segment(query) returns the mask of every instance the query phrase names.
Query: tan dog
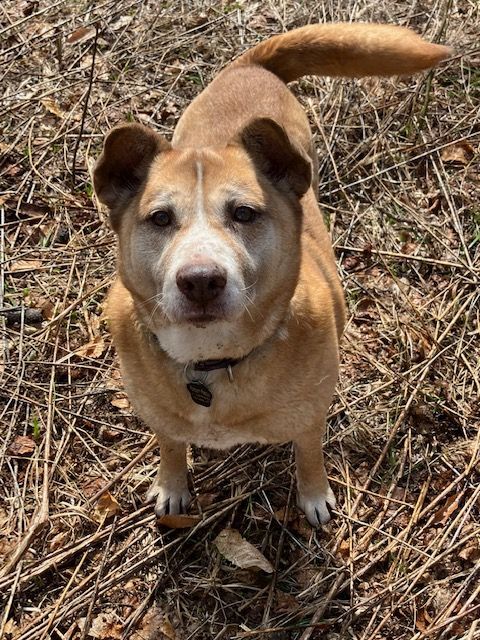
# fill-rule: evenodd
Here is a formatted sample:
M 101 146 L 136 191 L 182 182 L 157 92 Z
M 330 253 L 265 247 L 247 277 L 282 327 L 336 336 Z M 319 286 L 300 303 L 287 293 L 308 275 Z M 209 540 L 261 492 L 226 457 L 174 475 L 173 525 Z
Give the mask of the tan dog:
M 316 201 L 316 159 L 307 117 L 285 84 L 306 74 L 357 77 L 369 75 L 407 74 L 433 66 L 451 53 L 446 47 L 427 43 L 408 29 L 383 25 L 333 24 L 304 27 L 261 43 L 225 69 L 182 115 L 170 145 L 155 132 L 138 124 L 121 125 L 110 132 L 94 173 L 96 194 L 111 210 L 111 223 L 119 238 L 119 276 L 109 295 L 108 308 L 112 334 L 119 354 L 125 386 L 136 411 L 158 436 L 162 455 L 158 475 L 146 498 L 156 501 L 156 514 L 183 512 L 190 501 L 186 461 L 186 443 L 222 448 L 245 442 L 274 443 L 295 442 L 299 505 L 313 526 L 326 522 L 335 501 L 325 473 L 322 448 L 325 419 L 337 379 L 340 337 L 344 326 L 344 303 L 329 237 Z

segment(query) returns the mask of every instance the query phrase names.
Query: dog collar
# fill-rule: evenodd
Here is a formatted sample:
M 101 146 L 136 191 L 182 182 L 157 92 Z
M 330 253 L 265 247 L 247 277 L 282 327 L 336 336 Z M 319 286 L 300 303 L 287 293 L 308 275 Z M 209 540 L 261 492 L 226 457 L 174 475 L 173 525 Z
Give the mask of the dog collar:
M 227 370 L 230 382 L 233 382 L 233 377 L 232 368 L 243 360 L 245 357 L 235 359 L 229 358 L 198 361 L 185 367 L 185 375 L 187 379 L 187 388 L 193 401 L 201 406 L 210 407 L 212 401 L 213 395 L 207 383 L 208 372 L 221 369 Z M 205 376 L 197 376 L 195 372 L 205 373 Z
M 240 358 L 235 358 L 213 359 L 198 361 L 185 365 L 184 373 L 187 381 L 186 386 L 193 401 L 201 406 L 210 407 L 212 401 L 213 395 L 207 383 L 208 373 L 215 370 L 224 369 L 227 371 L 230 382 L 233 382 L 233 375 L 232 368 L 241 362 L 250 355 L 251 352 Z M 159 341 L 155 334 L 150 332 L 157 345 L 161 348 Z
M 195 362 L 193 365 L 193 370 L 198 371 L 207 372 L 220 369 L 226 369 L 228 370 L 243 360 L 247 356 L 243 356 L 245 357 L 234 359 L 233 358 L 215 359 L 207 360 Z

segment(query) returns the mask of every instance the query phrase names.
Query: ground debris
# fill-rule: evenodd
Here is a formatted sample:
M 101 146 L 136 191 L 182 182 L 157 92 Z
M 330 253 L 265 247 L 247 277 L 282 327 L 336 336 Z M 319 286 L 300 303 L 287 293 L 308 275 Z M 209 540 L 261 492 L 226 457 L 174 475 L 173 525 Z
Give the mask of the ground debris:
M 300 640 L 358 638 L 409 640 L 423 635 L 451 640 L 476 637 L 475 567 L 479 560 L 479 295 L 480 239 L 479 232 L 478 37 L 480 19 L 475 1 L 457 0 L 448 11 L 434 11 L 432 3 L 387 2 L 302 3 L 208 2 L 41 2 L 23 1 L 2 3 L 2 139 L 0 143 L 0 244 L 1 262 L 0 449 L 0 553 L 1 633 L 9 640 L 39 640 L 51 637 L 79 640 L 86 618 L 97 637 L 131 640 L 237 640 L 262 636 Z M 176 123 L 195 95 L 234 57 L 261 39 L 311 22 L 346 21 L 405 23 L 426 37 L 454 45 L 457 53 L 430 77 L 349 79 L 305 77 L 291 87 L 307 111 L 318 151 L 318 198 L 332 238 L 349 310 L 338 389 L 327 423 L 326 465 L 337 500 L 337 513 L 328 527 L 314 532 L 296 508 L 292 447 L 245 445 L 223 452 L 192 449 L 188 462 L 195 499 L 182 527 L 159 527 L 152 506 L 143 504 L 145 489 L 157 472 L 160 456 L 147 428 L 137 419 L 122 385 L 118 362 L 103 319 L 105 295 L 115 276 L 116 239 L 94 195 L 90 175 L 106 132 L 119 122 L 140 121 L 170 140 Z M 48 497 L 48 520 L 41 534 L 25 538 Z M 21 560 L 8 576 L 1 573 L 24 539 L 29 543 Z M 72 179 L 73 154 L 78 142 L 75 183 Z M 248 569 L 236 565 L 243 547 Z M 215 546 L 227 537 L 226 556 Z

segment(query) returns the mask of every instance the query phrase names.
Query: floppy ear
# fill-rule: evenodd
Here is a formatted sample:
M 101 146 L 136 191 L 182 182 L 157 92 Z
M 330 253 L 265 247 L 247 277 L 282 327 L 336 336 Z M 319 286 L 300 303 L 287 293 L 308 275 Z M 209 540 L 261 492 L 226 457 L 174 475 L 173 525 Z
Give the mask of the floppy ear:
M 311 163 L 303 151 L 293 146 L 284 129 L 273 120 L 268 118 L 258 118 L 250 122 L 240 133 L 240 141 L 259 170 L 273 183 L 281 189 L 293 191 L 297 197 L 301 197 L 309 189 L 312 178 L 312 170 Z
M 148 172 L 154 157 L 171 146 L 159 134 L 140 124 L 125 124 L 113 128 L 106 137 L 102 153 L 95 166 L 93 175 L 95 191 L 99 200 L 113 210 L 117 209 L 124 204 L 137 193 Z

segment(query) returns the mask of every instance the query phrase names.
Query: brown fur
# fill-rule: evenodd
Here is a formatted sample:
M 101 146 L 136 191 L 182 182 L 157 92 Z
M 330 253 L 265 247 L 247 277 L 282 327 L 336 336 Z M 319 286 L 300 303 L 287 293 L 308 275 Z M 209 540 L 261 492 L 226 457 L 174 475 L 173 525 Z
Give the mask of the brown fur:
M 139 125 L 125 125 L 110 132 L 94 173 L 97 196 L 110 207 L 112 223 L 119 239 L 119 276 L 107 301 L 111 329 L 120 358 L 125 385 L 134 407 L 159 438 L 161 449 L 160 470 L 147 498 L 156 500 L 156 513 L 183 511 L 189 499 L 185 454 L 186 442 L 220 448 L 243 442 L 294 442 L 297 456 L 298 503 L 314 526 L 329 519 L 327 506 L 335 503 L 324 469 L 322 446 L 325 419 L 337 378 L 340 340 L 345 315 L 342 291 L 336 272 L 330 240 L 316 202 L 316 160 L 306 115 L 284 83 L 307 73 L 352 76 L 409 73 L 432 66 L 450 52 L 446 47 L 428 44 L 409 30 L 383 25 L 336 24 L 305 27 L 261 43 L 224 70 L 187 109 L 176 127 L 171 146 L 153 131 Z M 218 250 L 225 253 L 224 263 L 245 287 L 238 286 L 232 300 L 243 299 L 246 309 L 238 314 L 228 300 L 212 303 L 216 321 L 185 321 L 192 305 L 179 294 L 172 279 L 178 266 L 208 265 Z M 209 409 L 194 404 L 186 388 L 185 365 L 190 360 L 245 357 L 234 369 L 231 383 L 225 370 L 210 372 L 207 379 L 215 397 Z M 246 204 L 261 212 L 252 226 L 233 223 L 229 211 Z M 152 227 L 152 214 L 159 209 L 173 212 L 171 225 L 162 230 Z M 245 291 L 250 290 L 255 304 L 249 305 Z M 208 249 L 211 235 L 215 250 Z

